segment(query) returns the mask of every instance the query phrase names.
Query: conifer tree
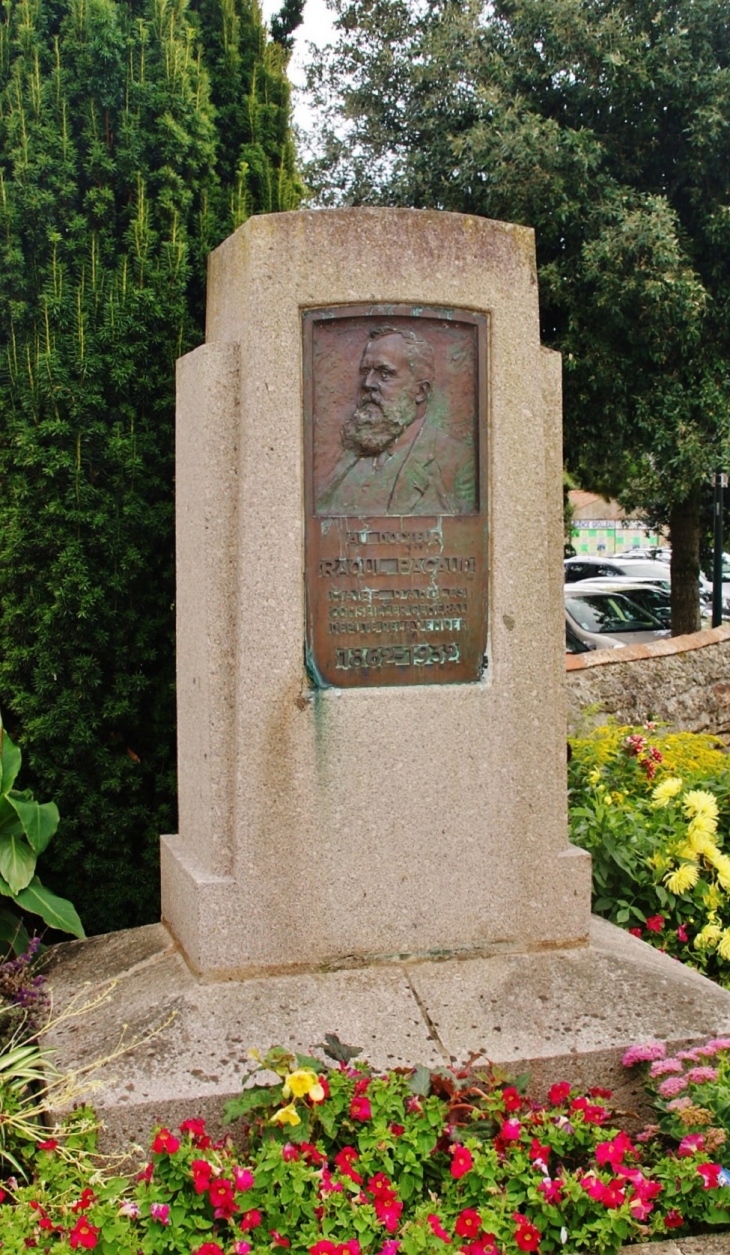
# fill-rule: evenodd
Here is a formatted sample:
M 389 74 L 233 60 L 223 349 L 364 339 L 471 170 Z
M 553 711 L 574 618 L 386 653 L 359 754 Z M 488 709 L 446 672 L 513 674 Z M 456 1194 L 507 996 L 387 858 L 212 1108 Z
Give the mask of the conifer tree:
M 46 862 L 47 883 L 76 903 L 88 932 L 134 925 L 158 918 L 158 834 L 175 829 L 173 455 L 175 358 L 203 339 L 205 265 L 208 252 L 254 212 L 295 208 L 301 196 L 293 161 L 284 50 L 268 39 L 254 0 L 79 0 L 6 0 L 0 29 L 0 708 L 31 769 L 29 784 L 58 803 L 63 822 Z

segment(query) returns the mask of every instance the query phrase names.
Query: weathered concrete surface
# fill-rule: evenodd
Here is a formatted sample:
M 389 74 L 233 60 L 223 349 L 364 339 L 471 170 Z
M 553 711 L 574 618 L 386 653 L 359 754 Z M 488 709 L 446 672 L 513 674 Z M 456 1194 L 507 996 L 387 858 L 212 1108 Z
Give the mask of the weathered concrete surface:
M 730 744 L 730 625 L 697 633 L 618 650 L 604 650 L 569 657 L 566 661 L 569 729 L 574 732 L 583 724 L 582 713 L 587 707 L 600 706 L 600 713 L 594 722 L 604 721 L 606 715 L 613 715 L 622 723 L 633 724 L 652 719 L 669 722 L 675 729 L 717 734 Z
M 58 1013 L 83 989 L 91 999 L 115 982 L 106 1003 L 61 1023 L 47 1036 L 62 1069 L 76 1071 L 111 1055 L 121 1036 L 136 1044 L 98 1072 L 105 1085 L 92 1098 L 106 1127 L 105 1146 L 128 1146 L 131 1139 L 144 1144 L 155 1121 L 173 1124 L 188 1116 L 202 1115 L 218 1126 L 224 1100 L 238 1092 L 248 1050 L 280 1044 L 308 1052 L 330 1031 L 356 1046 L 377 1066 L 421 1063 L 434 1066 L 480 1052 L 493 1061 L 531 1070 L 536 1094 L 557 1080 L 612 1086 L 623 1109 L 637 1111 L 642 1096 L 620 1068 L 620 1053 L 634 1041 L 661 1038 L 675 1045 L 730 1032 L 730 993 L 604 921 L 593 919 L 590 945 L 569 949 L 496 954 L 489 958 L 387 964 L 239 981 L 205 983 L 193 975 L 162 924 L 62 945 L 52 953 L 48 967 Z
M 730 1255 L 730 1234 L 724 1232 L 695 1237 L 676 1238 L 671 1241 L 628 1246 L 621 1248 L 622 1255 Z
M 472 216 L 411 210 L 361 208 L 255 216 L 210 256 L 207 342 L 179 363 L 177 471 L 178 563 L 179 832 L 162 840 L 162 914 L 194 969 L 205 976 L 237 979 L 336 964 L 441 953 L 478 954 L 500 948 L 584 943 L 590 915 L 590 859 L 567 845 L 562 594 L 558 577 L 561 537 L 560 360 L 541 346 L 533 231 Z M 479 683 L 343 690 L 310 688 L 304 669 L 302 310 L 350 304 L 400 303 L 479 312 L 489 318 L 488 423 L 490 575 L 487 671 Z M 546 504 L 545 524 L 526 558 L 522 536 L 536 498 Z

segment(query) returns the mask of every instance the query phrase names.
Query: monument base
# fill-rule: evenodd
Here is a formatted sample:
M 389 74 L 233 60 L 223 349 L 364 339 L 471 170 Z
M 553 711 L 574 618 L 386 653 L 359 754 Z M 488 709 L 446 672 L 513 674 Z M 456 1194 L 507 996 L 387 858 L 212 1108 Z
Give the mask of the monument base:
M 609 923 L 594 917 L 587 946 L 480 957 L 385 963 L 338 971 L 311 970 L 294 975 L 204 983 L 192 973 L 162 924 L 60 945 L 50 955 L 48 968 L 56 1018 L 75 1000 L 77 1014 L 62 1019 L 44 1038 L 62 1072 L 78 1072 L 97 1061 L 108 1060 L 90 1077 L 101 1084 L 90 1096 L 104 1125 L 102 1149 L 127 1148 L 133 1141 L 145 1145 L 155 1122 L 174 1127 L 187 1117 L 202 1116 L 218 1131 L 225 1100 L 238 1093 L 248 1051 L 276 1044 L 309 1053 L 328 1031 L 363 1049 L 363 1055 L 380 1068 L 419 1063 L 436 1068 L 481 1051 L 486 1059 L 532 1073 L 530 1091 L 540 1097 L 554 1081 L 611 1087 L 621 1109 L 640 1113 L 643 1093 L 620 1065 L 622 1050 L 636 1041 L 659 1039 L 678 1045 L 730 1034 L 730 993 Z M 131 1047 L 109 1061 L 119 1043 Z

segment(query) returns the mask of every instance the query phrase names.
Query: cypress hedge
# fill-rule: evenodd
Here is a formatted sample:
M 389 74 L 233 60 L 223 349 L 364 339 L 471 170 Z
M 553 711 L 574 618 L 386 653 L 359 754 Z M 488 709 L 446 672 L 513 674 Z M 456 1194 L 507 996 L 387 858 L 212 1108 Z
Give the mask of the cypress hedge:
M 301 199 L 290 132 L 286 50 L 269 39 L 254 0 L 5 0 L 0 32 L 0 703 L 7 728 L 24 749 L 25 782 L 61 809 L 61 829 L 44 858 L 44 881 L 76 904 L 88 933 L 111 930 L 159 919 L 158 842 L 160 831 L 175 831 L 173 456 L 175 359 L 203 339 L 206 254 L 252 213 L 295 208 Z

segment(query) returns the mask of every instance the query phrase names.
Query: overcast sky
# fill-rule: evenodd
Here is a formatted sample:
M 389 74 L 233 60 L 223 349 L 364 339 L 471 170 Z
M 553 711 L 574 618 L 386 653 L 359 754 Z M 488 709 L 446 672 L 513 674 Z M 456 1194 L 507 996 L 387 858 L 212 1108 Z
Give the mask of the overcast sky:
M 320 47 L 332 38 L 333 32 L 332 15 L 324 0 L 305 0 L 303 24 L 295 31 L 295 47 L 289 67 L 289 77 L 296 87 L 300 89 L 304 86 L 304 66 L 307 55 L 306 45 L 309 41 Z M 300 91 L 295 92 L 294 109 L 294 119 L 303 129 L 307 129 L 310 123 L 310 115 L 302 99 Z M 264 19 L 268 22 L 272 14 L 279 11 L 281 7 L 281 0 L 260 0 Z

